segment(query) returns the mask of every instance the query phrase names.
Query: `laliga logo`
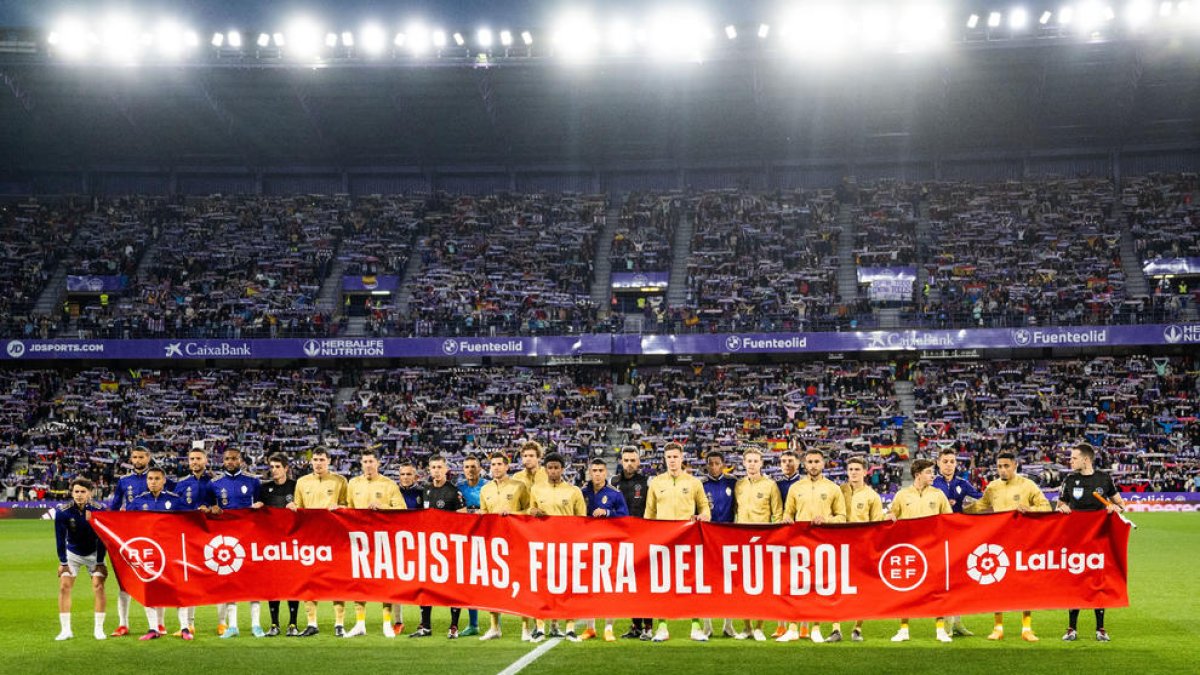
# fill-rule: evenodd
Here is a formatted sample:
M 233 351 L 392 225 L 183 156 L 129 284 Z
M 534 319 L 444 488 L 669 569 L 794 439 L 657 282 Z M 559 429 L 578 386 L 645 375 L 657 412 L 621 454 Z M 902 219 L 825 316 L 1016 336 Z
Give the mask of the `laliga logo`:
M 742 347 L 742 341 L 740 337 L 736 335 L 731 335 L 726 339 L 725 344 L 726 348 L 731 351 L 739 351 Z
M 1005 577 L 1009 564 L 1008 556 L 1000 545 L 982 543 L 968 556 L 967 569 L 968 576 L 983 586 L 999 582 Z
M 443 352 L 448 355 L 455 355 L 459 350 L 459 345 L 457 341 L 453 339 L 446 339 L 442 345 Z
M 148 583 L 157 580 L 165 571 L 166 557 L 160 545 L 153 540 L 143 537 L 138 537 L 125 541 L 120 550 L 120 554 L 123 560 L 131 567 L 138 578 L 143 582 Z
M 1019 329 L 1013 332 L 1013 341 L 1018 345 L 1024 346 L 1029 344 L 1032 340 L 1032 331 L 1025 329 Z
M 236 538 L 228 536 L 217 535 L 206 545 L 204 551 L 205 565 L 211 570 L 222 576 L 233 574 L 241 568 L 245 557 L 244 549 Z
M 17 340 L 12 340 L 7 345 L 7 353 L 10 357 L 15 359 L 20 358 L 25 354 L 26 349 L 23 343 Z
M 304 353 L 309 357 L 316 357 L 320 352 L 320 343 L 315 340 L 309 340 L 304 343 L 303 348 Z

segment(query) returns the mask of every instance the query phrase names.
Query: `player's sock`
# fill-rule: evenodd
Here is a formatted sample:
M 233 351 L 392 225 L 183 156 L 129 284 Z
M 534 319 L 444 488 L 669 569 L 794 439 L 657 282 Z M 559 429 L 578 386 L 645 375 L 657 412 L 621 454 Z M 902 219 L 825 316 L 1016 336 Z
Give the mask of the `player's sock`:
M 567 620 L 565 623 L 565 633 L 575 633 L 576 622 L 575 620 Z
M 1105 622 L 1105 609 L 1095 609 L 1094 613 L 1096 621 L 1096 627 L 1097 631 L 1105 629 L 1104 620 Z
M 450 619 L 451 627 L 457 628 L 459 624 L 461 615 L 461 608 L 453 607 L 450 610 Z
M 180 630 L 185 629 L 189 627 L 188 618 L 188 608 L 184 607 L 180 607 L 177 611 L 178 619 L 180 626 Z
M 900 624 L 900 629 L 903 630 L 908 630 L 909 628 L 909 624 L 907 620 L 902 620 Z
M 494 631 L 499 629 L 499 615 L 493 613 L 489 613 L 489 631 Z
M 124 627 L 128 627 L 129 623 L 129 615 L 131 600 L 131 596 L 121 589 L 118 596 L 118 608 L 119 626 Z
M 344 625 L 345 621 L 345 602 L 335 602 L 334 605 L 335 621 L 335 625 Z
M 945 630 L 946 623 L 944 619 L 936 619 L 935 626 L 936 630 L 941 631 Z
M 104 630 L 104 625 L 106 618 L 106 612 L 98 612 L 94 614 L 94 634 L 99 640 L 106 636 Z
M 1069 630 L 1076 630 L 1077 628 L 1078 617 L 1080 613 L 1080 609 L 1070 609 L 1069 612 Z
M 64 613 L 59 613 L 60 627 L 64 634 L 68 634 L 72 632 L 71 627 L 71 612 L 62 612 Z
M 189 628 L 194 628 L 196 608 L 197 607 L 193 606 L 188 609 L 188 624 Z
M 546 624 L 544 620 L 540 619 L 535 619 L 535 626 L 537 631 L 544 633 L 546 632 Z
M 431 629 L 431 622 L 432 606 L 421 606 L 420 611 L 420 621 L 419 628 Z
M 392 609 L 386 605 L 382 611 L 382 619 L 383 623 L 388 624 L 392 624 Z
M 1030 613 L 1025 613 L 1022 617 L 1022 632 L 1027 632 L 1031 631 L 1031 627 L 1032 619 Z
M 289 625 L 295 625 L 297 622 L 299 606 L 299 601 L 288 601 L 289 617 Z
M 355 614 L 356 624 L 365 624 L 365 619 L 366 615 L 365 606 L 357 605 L 355 607 Z
M 227 617 L 228 617 L 229 603 L 219 603 L 217 606 L 217 623 L 220 625 L 228 625 Z
M 469 626 L 474 627 L 478 627 L 478 610 L 474 609 L 469 609 L 468 614 Z
M 261 628 L 261 602 L 250 602 L 250 609 L 251 623 L 252 627 L 257 627 Z
M 692 619 L 691 624 L 691 631 L 698 631 L 702 629 L 701 623 L 699 619 Z M 706 622 L 706 628 L 710 630 L 711 628 L 711 623 Z
M 149 627 L 149 630 L 158 631 L 158 614 L 155 608 L 149 607 L 145 607 L 145 613 Z
M 237 605 L 232 603 L 227 605 L 227 626 L 231 628 L 237 628 L 238 626 Z
M 317 627 L 318 623 L 317 614 L 317 606 L 315 602 L 311 601 L 306 601 L 305 606 L 307 625 L 313 627 Z

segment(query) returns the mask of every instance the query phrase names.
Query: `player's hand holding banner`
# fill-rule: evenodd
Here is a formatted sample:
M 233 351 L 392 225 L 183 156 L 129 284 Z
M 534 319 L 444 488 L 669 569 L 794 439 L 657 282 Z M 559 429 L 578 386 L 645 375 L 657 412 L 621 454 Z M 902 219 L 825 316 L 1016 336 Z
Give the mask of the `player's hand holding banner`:
M 802 616 L 813 622 L 855 616 L 867 618 L 934 615 L 950 607 L 963 613 L 1004 610 L 1127 606 L 1127 525 L 1109 513 L 956 515 L 897 522 L 825 527 L 798 525 L 760 527 L 619 519 L 492 517 L 433 511 L 300 511 L 261 509 L 215 519 L 200 513 L 99 512 L 93 518 L 124 588 L 145 605 L 189 606 L 267 598 L 338 599 L 449 606 L 464 605 L 529 616 L 650 615 L 685 618 L 704 614 L 759 617 Z

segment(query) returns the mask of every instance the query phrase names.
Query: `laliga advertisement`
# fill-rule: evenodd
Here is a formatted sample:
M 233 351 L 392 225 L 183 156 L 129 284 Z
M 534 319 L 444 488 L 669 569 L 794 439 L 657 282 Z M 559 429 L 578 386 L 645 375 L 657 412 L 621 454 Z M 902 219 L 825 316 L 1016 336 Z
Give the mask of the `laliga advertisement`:
M 1129 527 L 1109 513 L 954 515 L 898 522 L 817 527 L 809 524 L 755 526 L 617 519 L 476 515 L 435 511 L 299 511 L 265 509 L 224 514 L 108 512 L 94 513 L 94 525 L 109 550 L 122 587 L 147 606 L 191 606 L 233 601 L 282 599 L 386 601 L 428 605 L 465 606 L 535 617 L 629 615 L 681 618 L 704 615 L 820 621 L 1081 607 L 1127 606 L 1127 547 Z

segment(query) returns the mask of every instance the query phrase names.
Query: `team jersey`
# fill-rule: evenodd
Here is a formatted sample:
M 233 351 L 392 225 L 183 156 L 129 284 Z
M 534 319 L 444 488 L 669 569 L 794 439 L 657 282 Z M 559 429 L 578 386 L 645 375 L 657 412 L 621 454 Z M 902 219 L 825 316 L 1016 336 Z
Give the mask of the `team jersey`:
M 461 494 L 455 485 L 447 481 L 440 486 L 436 486 L 431 482 L 424 487 L 422 496 L 423 508 L 447 511 L 458 511 L 466 507 Z
M 819 515 L 824 516 L 826 522 L 837 523 L 846 521 L 847 516 L 844 496 L 839 486 L 823 476 L 814 481 L 806 476 L 792 485 L 785 500 L 784 518 L 799 522 L 809 522 Z
M 645 519 L 658 520 L 688 520 L 697 515 L 711 515 L 711 510 L 702 483 L 695 477 L 685 472 L 674 478 L 667 472 L 650 479 L 648 484 L 649 490 L 645 515 Z
M 497 514 L 505 511 L 515 514 L 525 513 L 529 506 L 529 491 L 525 484 L 510 478 L 500 481 L 494 480 L 490 482 L 481 489 L 480 497 L 481 505 L 480 512 L 490 514 Z
M 544 467 L 538 466 L 532 474 L 527 470 L 523 469 L 512 475 L 511 478 L 525 484 L 527 488 L 531 489 L 536 485 L 549 483 L 549 478 Z
M 456 486 L 462 496 L 467 509 L 476 510 L 480 509 L 480 492 L 483 486 L 490 481 L 484 477 L 480 477 L 474 486 L 470 485 L 465 477 L 457 481 Z
M 881 499 L 877 492 L 869 486 L 865 485 L 855 491 L 847 482 L 841 486 L 847 510 L 847 522 L 853 523 L 870 522 L 877 522 L 883 520 L 883 508 Z
M 349 480 L 347 486 L 348 496 L 347 503 L 350 508 L 359 509 L 368 509 L 373 501 L 383 510 L 402 510 L 408 508 L 395 481 L 382 475 L 378 475 L 369 480 L 366 476 L 358 476 Z
M 706 473 L 702 479 L 702 484 L 709 502 L 711 513 L 711 521 L 719 523 L 732 523 L 736 514 L 735 488 L 738 480 L 726 475 L 716 478 Z
M 889 508 L 889 512 L 898 519 L 903 520 L 953 513 L 952 509 L 946 496 L 942 490 L 932 486 L 927 487 L 923 490 L 918 490 L 914 485 L 898 490 Z
M 968 513 L 1006 512 L 1017 510 L 1018 506 L 1024 505 L 1035 511 L 1050 511 L 1052 507 L 1040 489 L 1032 480 L 1020 475 L 1016 475 L 1008 481 L 997 479 L 988 484 L 979 500 L 963 509 Z
M 322 477 L 312 474 L 305 475 L 296 481 L 294 500 L 298 508 L 327 509 L 333 506 L 346 506 L 348 502 L 347 480 L 338 474 L 327 473 Z
M 586 503 L 586 509 L 587 515 L 592 516 L 597 509 L 604 509 L 607 513 L 598 517 L 621 517 L 629 515 L 628 507 L 621 492 L 615 488 L 605 485 L 600 490 L 596 490 L 590 481 L 581 491 L 583 497 Z
M 745 477 L 737 481 L 735 488 L 736 506 L 735 523 L 756 523 L 760 524 L 781 522 L 783 515 L 783 505 L 777 482 L 764 476 L 755 478 Z
M 1059 500 L 1069 506 L 1072 510 L 1087 511 L 1097 511 L 1107 508 L 1094 496 L 1094 492 L 1099 492 L 1106 498 L 1110 499 L 1118 493 L 1110 475 L 1104 472 L 1096 471 L 1088 475 L 1076 472 L 1067 475 L 1062 484 Z
M 792 486 L 806 475 L 803 472 L 798 471 L 790 477 L 786 476 L 783 476 L 776 481 L 782 500 L 785 502 Z
M 256 499 L 261 482 L 259 478 L 239 471 L 233 474 L 224 472 L 212 481 L 212 489 L 215 495 L 216 503 L 223 510 L 247 509 L 252 507 Z
M 622 471 L 612 479 L 611 483 L 614 488 L 620 491 L 625 501 L 629 514 L 636 517 L 644 517 L 649 492 L 647 476 L 639 472 L 630 477 L 626 477 Z
M 424 488 L 416 483 L 409 487 L 397 486 L 408 510 L 424 508 Z
M 945 494 L 954 513 L 963 513 L 965 498 L 979 499 L 982 495 L 981 491 L 962 478 L 957 476 L 948 481 L 939 473 L 934 480 L 933 487 L 937 488 Z
M 187 510 L 180 496 L 173 492 L 163 490 L 156 495 L 148 490 L 137 497 L 128 505 L 126 510 L 133 511 L 168 512 L 174 512 Z
M 67 552 L 80 556 L 96 555 L 98 563 L 105 560 L 106 550 L 103 543 L 95 532 L 87 518 L 87 513 L 106 510 L 100 502 L 90 501 L 81 509 L 73 501 L 57 505 L 55 512 L 55 533 L 58 557 L 60 564 L 67 564 Z
M 535 485 L 532 490 L 530 502 L 530 509 L 536 508 L 551 516 L 587 516 L 587 506 L 580 489 L 575 486 L 560 480 L 558 483 L 548 483 Z
M 140 472 L 133 472 L 124 476 L 119 479 L 111 501 L 109 505 L 109 510 L 127 510 L 128 504 L 135 498 L 148 490 L 146 479 L 147 470 Z M 174 483 L 169 478 L 164 485 L 164 490 L 173 490 Z
M 275 508 L 285 508 L 294 501 L 294 496 L 296 488 L 296 481 L 290 478 L 281 483 L 271 480 L 260 483 L 259 491 L 256 499 L 266 507 Z
M 196 510 L 203 506 L 211 506 L 215 504 L 215 494 L 212 488 L 212 476 L 206 472 L 200 475 L 190 474 L 177 482 L 173 491 L 181 497 L 187 510 Z

